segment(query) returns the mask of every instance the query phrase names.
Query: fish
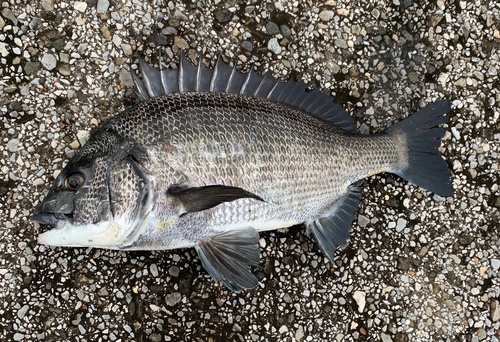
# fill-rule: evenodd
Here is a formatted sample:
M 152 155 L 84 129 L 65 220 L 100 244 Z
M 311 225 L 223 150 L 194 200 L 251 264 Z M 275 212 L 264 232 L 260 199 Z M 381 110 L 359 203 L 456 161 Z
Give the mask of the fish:
M 359 182 L 367 177 L 384 172 L 393 173 L 422 188 L 444 197 L 454 195 L 449 167 L 438 149 L 446 132 L 447 114 L 451 108 L 450 101 L 442 98 L 383 131 L 368 135 L 356 134 L 356 124 L 349 114 L 326 93 L 316 88 L 309 92 L 307 83 L 291 79 L 285 82 L 273 77 L 271 73 L 259 74 L 252 67 L 247 74 L 231 67 L 219 56 L 213 68 L 206 66 L 201 52 L 197 66 L 191 63 L 181 50 L 178 68 L 166 68 L 160 60 L 158 69 L 139 58 L 140 78 L 132 72 L 138 103 L 104 122 L 60 172 L 48 193 L 30 220 L 54 227 L 38 236 L 38 243 L 53 246 L 102 248 L 120 250 L 165 250 L 194 247 L 204 267 L 215 281 L 220 282 L 233 292 L 256 288 L 259 284 L 250 267 L 260 267 L 259 232 L 303 224 L 328 260 L 333 262 L 337 248 L 347 245 L 362 192 Z

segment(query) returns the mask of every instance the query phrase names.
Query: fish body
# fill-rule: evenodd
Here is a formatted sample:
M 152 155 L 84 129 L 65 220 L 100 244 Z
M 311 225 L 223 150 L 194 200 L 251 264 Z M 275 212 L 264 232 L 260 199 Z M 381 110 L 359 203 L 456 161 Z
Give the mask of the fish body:
M 365 136 L 353 134 L 353 120 L 321 92 L 305 92 L 304 84 L 284 83 L 267 76 L 237 73 L 233 68 L 228 78 L 228 68 L 219 61 L 213 71 L 201 65 L 193 68 L 182 55 L 178 71 L 151 68 L 141 62 L 143 81 L 136 80 L 138 95 L 143 101 L 110 119 L 94 133 L 84 147 L 69 162 L 57 178 L 51 190 L 32 220 L 55 225 L 53 229 L 39 236 L 39 243 L 58 246 L 86 246 L 126 250 L 163 250 L 188 247 L 195 247 L 205 267 L 215 280 L 220 280 L 229 288 L 236 291 L 257 286 L 257 281 L 247 268 L 259 263 L 258 232 L 304 223 L 328 258 L 332 261 L 336 246 L 347 244 L 350 229 L 361 193 L 355 182 L 379 172 L 392 172 L 441 195 L 451 195 L 453 191 L 447 166 L 437 150 L 446 129 L 434 127 L 445 122 L 449 105 L 448 101 L 438 101 L 380 134 Z

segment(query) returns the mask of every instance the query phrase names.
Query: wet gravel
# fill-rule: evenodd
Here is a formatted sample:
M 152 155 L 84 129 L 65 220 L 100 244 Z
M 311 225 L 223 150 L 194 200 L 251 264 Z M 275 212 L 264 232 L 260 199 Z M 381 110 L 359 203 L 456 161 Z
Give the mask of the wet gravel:
M 0 339 L 7 341 L 302 341 L 498 341 L 500 337 L 499 169 L 500 137 L 500 3 L 493 1 L 416 0 L 368 1 L 284 1 L 254 2 L 209 0 L 199 1 L 69 1 L 41 0 L 39 5 L 32 1 L 12 0 L 0 4 L 0 103 L 1 107 L 0 184 Z M 454 103 L 448 130 L 441 149 L 452 171 L 455 195 L 447 198 L 438 197 L 392 175 L 375 176 L 363 182 L 363 197 L 348 248 L 338 252 L 334 265 L 326 261 L 315 243 L 298 227 L 261 234 L 262 269 L 253 270 L 261 282 L 258 289 L 235 294 L 210 279 L 192 249 L 163 252 L 124 252 L 93 249 L 50 248 L 37 244 L 36 236 L 47 228 L 27 222 L 61 168 L 100 123 L 135 102 L 131 88 L 130 68 L 136 69 L 137 55 L 155 60 L 159 44 L 172 65 L 178 61 L 178 50 L 183 48 L 194 61 L 202 49 L 207 62 L 214 64 L 218 54 L 247 71 L 252 63 L 261 72 L 270 69 L 276 77 L 303 79 L 330 92 L 354 117 L 361 133 L 380 131 L 436 99 L 447 98 Z

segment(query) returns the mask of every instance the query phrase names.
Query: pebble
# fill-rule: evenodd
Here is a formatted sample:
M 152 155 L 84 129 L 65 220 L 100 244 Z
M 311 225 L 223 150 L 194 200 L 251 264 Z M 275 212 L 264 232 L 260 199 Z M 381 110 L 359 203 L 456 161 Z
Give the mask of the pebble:
M 2 55 L 2 57 L 7 57 L 9 54 L 9 52 L 6 47 L 8 46 L 7 44 L 3 43 L 0 42 L 0 55 Z M 2 27 L 0 24 L 0 28 Z M 1 21 L 0 20 L 0 23 L 1 25 Z M 1 16 L 0 19 L 1 20 Z
M 345 16 L 349 15 L 349 10 L 345 8 L 339 8 L 341 9 L 337 9 L 337 13 L 340 15 Z
M 185 21 L 188 20 L 188 17 L 186 16 L 181 12 L 177 9 L 174 14 L 173 18 L 177 20 Z
M 77 133 L 78 140 L 82 147 L 86 142 L 87 142 L 90 136 L 90 135 L 89 131 L 83 130 L 79 130 Z
M 151 264 L 150 269 L 151 273 L 153 277 L 158 277 L 159 274 L 158 269 L 156 265 L 157 264 Z
M 493 269 L 493 270 L 497 271 L 500 267 L 500 260 L 498 259 L 492 258 L 490 261 L 491 265 Z
M 134 83 L 129 71 L 128 71 L 125 69 L 121 69 L 119 73 L 119 79 L 120 85 L 124 86 L 129 88 L 134 86 Z
M 116 47 L 120 47 L 122 43 L 122 39 L 121 38 L 118 34 L 114 34 L 112 40 L 114 44 Z
M 241 43 L 241 47 L 246 50 L 250 52 L 252 52 L 253 48 L 253 46 L 251 42 L 248 41 L 244 41 Z
M 460 134 L 456 127 L 451 127 L 451 131 L 453 135 L 456 138 L 454 139 L 460 140 Z
M 362 291 L 355 291 L 353 295 L 353 298 L 356 302 L 358 306 L 358 311 L 359 313 L 363 313 L 366 303 L 366 293 Z
M 25 305 L 20 309 L 18 310 L 17 314 L 18 318 L 23 319 L 26 314 L 27 313 L 29 309 L 29 305 Z
M 358 217 L 358 225 L 363 228 L 367 226 L 370 221 L 366 216 L 359 214 Z
M 281 47 L 278 42 L 277 38 L 271 38 L 268 43 L 267 49 L 276 54 L 280 54 L 281 52 Z
M 45 54 L 42 59 L 41 62 L 44 67 L 49 71 L 54 69 L 55 68 L 57 64 L 57 60 L 54 55 L 50 54 Z
M 169 270 L 169 274 L 175 277 L 178 277 L 179 275 L 180 269 L 176 266 L 171 266 Z
M 438 78 L 438 82 L 440 83 L 442 87 L 446 87 L 447 81 L 449 77 L 449 75 L 448 74 L 443 72 L 443 73 L 440 74 Z
M 11 139 L 7 144 L 7 149 L 11 152 L 16 152 L 18 148 L 19 143 L 19 139 Z
M 347 45 L 346 41 L 343 39 L 341 39 L 337 38 L 336 40 L 335 38 L 335 45 L 340 48 L 343 49 L 347 49 L 348 46 Z
M 1 13 L 5 18 L 10 20 L 16 27 L 18 23 L 18 21 L 17 19 L 9 8 L 4 8 Z
M 279 33 L 280 32 L 279 28 L 276 24 L 272 22 L 268 22 L 266 25 L 266 30 L 269 34 L 274 35 Z
M 335 74 L 337 74 L 340 70 L 340 66 L 337 64 L 333 62 L 329 61 L 328 63 L 327 61 L 327 68 Z
M 219 9 L 215 11 L 215 19 L 220 23 L 225 23 L 230 21 L 232 17 L 232 15 L 230 11 L 226 9 Z M 248 10 L 248 7 L 247 8 Z
M 84 13 L 87 7 L 87 2 L 81 1 L 76 1 L 74 4 L 74 6 L 75 10 L 80 11 L 78 12 Z
M 380 333 L 380 338 L 382 342 L 393 342 L 393 341 L 390 335 L 384 333 Z
M 7 93 L 12 93 L 16 91 L 18 89 L 16 85 L 14 84 L 12 84 L 8 86 L 3 89 L 4 92 Z
M 40 5 L 41 3 L 41 6 L 45 11 L 50 12 L 54 10 L 55 2 L 54 0 L 41 0 Z
M 361 27 L 359 25 L 355 24 L 351 26 L 351 30 L 352 34 L 356 36 L 360 34 L 361 30 Z
M 65 64 L 61 64 L 61 65 L 58 69 L 58 71 L 61 75 L 66 76 L 72 75 L 71 74 L 71 66 L 69 64 L 63 63 Z
M 368 124 L 367 126 L 364 122 L 363 125 L 362 123 L 359 129 L 360 133 L 366 135 L 370 133 L 370 128 L 369 130 Z
M 133 52 L 132 48 L 130 44 L 121 44 L 121 47 L 125 55 L 130 56 L 134 53 Z
M 97 12 L 98 14 L 102 14 L 107 12 L 110 5 L 109 0 L 99 0 L 97 3 Z
M 496 322 L 500 320 L 500 302 L 496 300 L 493 300 L 491 304 L 491 318 L 492 322 Z
M 178 292 L 173 292 L 175 293 L 168 294 L 166 298 L 166 304 L 170 306 L 173 306 L 180 302 L 182 298 L 182 295 Z
M 321 20 L 326 22 L 331 20 L 334 16 L 334 12 L 329 10 L 323 10 L 319 15 L 319 16 Z
M 400 217 L 397 221 L 396 227 L 396 231 L 400 232 L 403 231 L 403 230 L 406 226 L 407 221 L 405 219 L 401 218 Z
M 292 32 L 290 28 L 286 25 L 280 25 L 281 32 L 283 35 L 285 37 L 289 39 L 291 38 L 292 34 Z
M 178 35 L 178 33 L 177 29 L 174 29 L 176 28 L 169 26 L 171 27 L 167 27 L 162 30 L 162 33 L 165 35 Z
M 29 84 L 24 85 L 21 89 L 20 92 L 21 95 L 25 96 L 29 95 Z
M 102 33 L 104 38 L 109 41 L 113 40 L 112 39 L 112 37 L 108 27 L 103 25 L 101 25 L 100 28 L 101 33 Z
M 178 47 L 182 49 L 189 49 L 189 45 L 188 44 L 184 38 L 177 36 L 174 39 L 174 44 Z

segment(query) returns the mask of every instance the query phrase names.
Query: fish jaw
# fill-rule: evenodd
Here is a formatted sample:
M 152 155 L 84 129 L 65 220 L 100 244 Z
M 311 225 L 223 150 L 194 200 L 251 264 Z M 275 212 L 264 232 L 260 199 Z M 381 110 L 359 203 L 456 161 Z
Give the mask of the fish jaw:
M 37 241 L 41 244 L 53 246 L 76 247 L 96 247 L 116 249 L 127 241 L 131 226 L 121 219 L 113 220 L 101 221 L 95 224 L 75 225 L 68 221 L 59 221 L 55 228 L 39 235 Z

